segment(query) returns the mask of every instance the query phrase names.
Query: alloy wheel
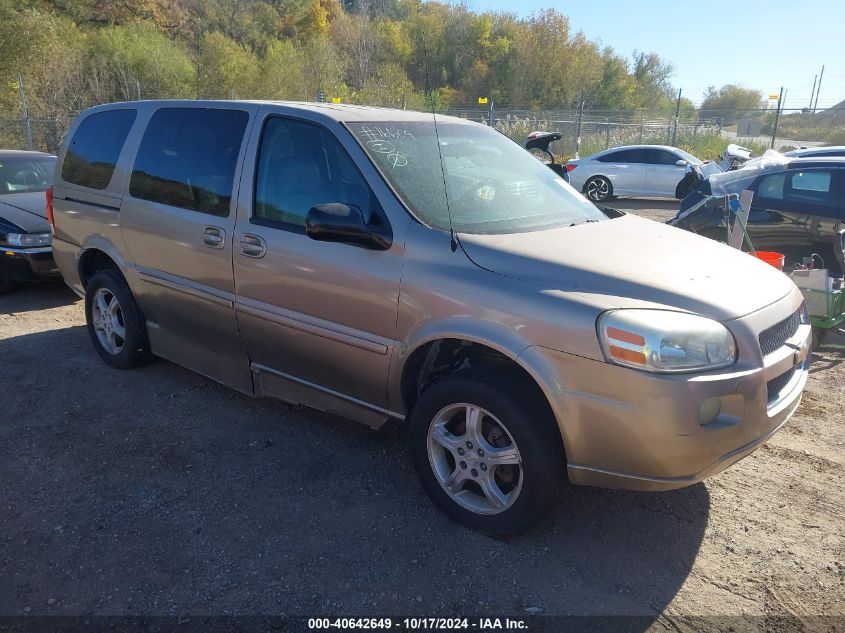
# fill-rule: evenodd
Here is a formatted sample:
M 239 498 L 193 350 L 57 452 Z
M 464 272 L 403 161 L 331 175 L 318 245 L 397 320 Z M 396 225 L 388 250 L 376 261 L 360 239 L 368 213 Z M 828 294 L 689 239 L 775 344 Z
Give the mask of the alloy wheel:
M 112 355 L 118 355 L 123 349 L 126 337 L 125 323 L 121 306 L 115 295 L 108 288 L 102 287 L 96 290 L 91 306 L 92 316 L 92 323 L 98 340 L 103 348 Z
M 593 179 L 588 182 L 586 188 L 586 193 L 588 198 L 594 201 L 601 201 L 607 198 L 609 194 L 609 185 L 607 181 L 603 179 Z
M 465 403 L 456 403 L 443 408 L 433 419 L 429 427 L 427 447 L 430 465 L 440 485 L 453 501 L 472 512 L 489 515 L 504 512 L 515 503 L 522 489 L 523 473 L 521 455 L 514 439 L 504 424 L 488 411 L 476 405 Z

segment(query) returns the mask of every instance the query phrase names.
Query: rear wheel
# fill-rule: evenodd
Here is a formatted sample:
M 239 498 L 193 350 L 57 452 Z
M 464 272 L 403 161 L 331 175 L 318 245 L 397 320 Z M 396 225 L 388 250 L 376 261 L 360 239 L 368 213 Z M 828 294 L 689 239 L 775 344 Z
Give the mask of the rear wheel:
M 612 185 L 608 179 L 602 176 L 595 176 L 586 181 L 584 188 L 584 192 L 587 198 L 594 202 L 601 202 L 607 200 L 612 197 L 613 191 Z
M 552 508 L 557 500 L 564 469 L 563 453 L 558 429 L 550 412 L 527 381 L 512 375 L 463 370 L 442 379 L 423 392 L 411 415 L 409 433 L 410 451 L 415 469 L 425 490 L 438 507 L 454 520 L 468 527 L 492 533 L 515 533 L 527 529 Z
M 85 305 L 88 330 L 96 351 L 105 362 L 117 368 L 128 368 L 133 367 L 147 360 L 150 354 L 145 321 L 124 278 L 116 270 L 103 270 L 94 274 L 87 284 Z

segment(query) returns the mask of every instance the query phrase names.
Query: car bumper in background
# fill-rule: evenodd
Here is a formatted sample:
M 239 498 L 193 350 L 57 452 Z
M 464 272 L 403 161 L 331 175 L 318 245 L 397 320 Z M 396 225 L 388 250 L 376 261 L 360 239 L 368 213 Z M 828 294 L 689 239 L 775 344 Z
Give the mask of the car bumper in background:
M 44 279 L 59 279 L 61 276 L 54 260 L 51 247 L 33 248 L 28 249 L 7 247 L 0 247 L 0 270 L 11 279 L 15 281 L 28 281 Z

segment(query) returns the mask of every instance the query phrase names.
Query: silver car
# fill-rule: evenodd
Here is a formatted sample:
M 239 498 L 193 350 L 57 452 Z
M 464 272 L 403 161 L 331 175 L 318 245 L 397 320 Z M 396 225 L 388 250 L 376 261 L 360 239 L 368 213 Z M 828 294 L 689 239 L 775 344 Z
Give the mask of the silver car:
M 674 198 L 677 185 L 684 176 L 688 166 L 703 166 L 705 162 L 679 148 L 657 145 L 634 145 L 609 149 L 584 158 L 567 161 L 570 183 L 593 202 L 603 202 L 615 196 Z
M 414 112 L 340 105 L 260 102 L 146 101 L 95 107 L 79 115 L 60 153 L 52 195 L 55 258 L 68 284 L 84 298 L 88 329 L 96 354 L 114 368 L 130 368 L 158 355 L 250 395 L 281 398 L 377 427 L 391 419 L 407 425 L 410 458 L 426 491 L 437 506 L 464 525 L 493 532 L 514 532 L 527 528 L 557 502 L 565 473 L 571 483 L 654 491 L 684 487 L 722 470 L 759 447 L 788 420 L 798 406 L 807 377 L 809 327 L 800 292 L 784 274 L 752 257 L 682 230 L 617 212 L 604 214 L 529 153 L 491 128 L 459 119 Z
M 845 146 L 821 146 L 823 147 L 802 148 L 789 151 L 784 153 L 784 156 L 799 158 L 824 157 L 840 157 L 845 156 Z

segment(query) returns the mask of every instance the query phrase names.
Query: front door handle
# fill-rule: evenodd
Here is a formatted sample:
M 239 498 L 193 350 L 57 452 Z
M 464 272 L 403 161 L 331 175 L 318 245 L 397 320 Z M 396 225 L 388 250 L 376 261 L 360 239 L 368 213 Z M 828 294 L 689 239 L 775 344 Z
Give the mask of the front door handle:
M 266 252 L 266 245 L 264 240 L 260 237 L 250 234 L 243 234 L 240 238 L 240 250 L 242 254 L 248 257 L 259 258 L 263 257 Z
M 202 236 L 202 242 L 207 246 L 212 248 L 221 249 L 224 247 L 225 239 L 225 230 L 221 228 L 212 226 L 208 226 L 204 228 Z

